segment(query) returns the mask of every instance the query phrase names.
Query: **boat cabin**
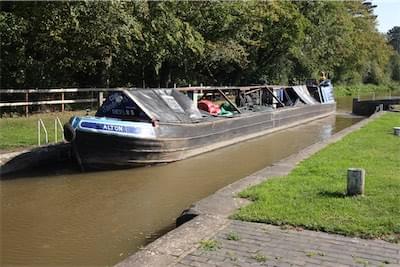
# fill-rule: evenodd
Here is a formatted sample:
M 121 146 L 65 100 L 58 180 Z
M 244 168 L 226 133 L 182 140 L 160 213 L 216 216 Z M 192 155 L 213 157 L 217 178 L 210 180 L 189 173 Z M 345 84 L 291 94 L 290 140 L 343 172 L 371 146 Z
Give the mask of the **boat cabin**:
M 243 113 L 271 110 L 287 107 L 292 107 L 302 105 L 313 105 L 321 103 L 330 103 L 334 102 L 331 83 L 328 80 L 319 86 L 273 86 L 269 85 L 259 86 L 237 87 L 188 87 L 169 89 L 127 89 L 111 92 L 96 113 L 96 117 L 102 117 L 118 119 L 125 121 L 175 123 L 191 123 L 206 120 L 211 117 L 229 117 L 238 116 Z

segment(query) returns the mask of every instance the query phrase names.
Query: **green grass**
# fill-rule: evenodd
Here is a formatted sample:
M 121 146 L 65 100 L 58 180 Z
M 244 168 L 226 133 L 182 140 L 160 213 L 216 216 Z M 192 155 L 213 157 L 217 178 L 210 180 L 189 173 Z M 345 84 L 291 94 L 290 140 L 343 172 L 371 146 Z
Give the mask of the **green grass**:
M 254 259 L 258 262 L 266 262 L 268 259 L 269 258 L 264 255 L 260 253 L 258 253 L 252 256 L 253 260 Z
M 269 223 L 279 225 L 286 225 L 299 226 L 304 228 L 367 238 L 382 238 L 389 241 L 398 242 L 400 238 L 400 137 L 394 136 L 392 128 L 400 125 L 400 113 L 388 113 L 357 131 L 350 134 L 340 141 L 327 147 L 301 163 L 287 177 L 277 177 L 242 192 L 240 196 L 253 200 L 253 203 L 239 210 L 233 217 L 240 220 Z M 347 169 L 351 167 L 364 168 L 366 173 L 365 196 L 349 197 L 345 196 Z
M 376 93 L 376 96 L 386 96 L 392 94 L 398 94 L 400 91 L 400 83 L 397 83 L 393 82 L 391 83 L 380 85 L 369 84 L 347 85 L 334 85 L 334 88 L 335 96 L 359 96 L 368 95 L 372 96 L 372 94 Z
M 208 240 L 201 240 L 200 243 L 200 248 L 204 250 L 205 251 L 214 251 L 221 248 L 221 247 L 218 241 L 216 240 L 210 239 L 206 239 Z
M 240 240 L 240 236 L 235 232 L 231 232 L 227 234 L 226 238 L 227 240 L 236 241 Z
M 75 112 L 58 112 L 38 114 L 27 117 L 5 118 L 0 118 L 0 150 L 12 150 L 24 147 L 36 146 L 38 142 L 37 131 L 37 125 L 38 119 L 42 119 L 48 131 L 49 142 L 55 142 L 55 132 L 54 119 L 58 116 L 63 125 L 66 122 L 74 115 L 84 115 L 86 111 L 77 111 Z M 42 129 L 41 136 L 41 143 L 44 144 L 45 140 L 45 136 Z M 62 136 L 62 131 L 58 126 L 58 140 L 60 140 Z

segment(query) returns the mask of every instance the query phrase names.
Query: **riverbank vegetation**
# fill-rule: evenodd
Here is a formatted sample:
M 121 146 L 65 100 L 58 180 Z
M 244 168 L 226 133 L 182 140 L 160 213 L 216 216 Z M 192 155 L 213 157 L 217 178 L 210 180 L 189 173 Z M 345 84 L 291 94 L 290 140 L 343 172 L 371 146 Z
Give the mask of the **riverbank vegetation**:
M 380 85 L 374 84 L 364 84 L 342 85 L 335 85 L 334 88 L 335 96 L 371 96 L 374 94 L 381 96 L 389 96 L 393 94 L 400 95 L 400 82 L 390 82 L 392 83 L 378 84 Z
M 355 132 L 345 137 L 340 141 L 329 146 L 301 163 L 287 177 L 278 177 L 248 189 L 239 195 L 255 202 L 241 209 L 233 218 L 247 221 L 262 222 L 280 225 L 290 225 L 304 228 L 367 238 L 381 238 L 396 242 L 400 241 L 400 161 L 400 138 L 394 135 L 392 127 L 400 125 L 400 117 L 398 113 L 387 113 Z M 351 167 L 364 168 L 366 171 L 365 196 L 349 197 L 345 196 L 346 184 L 346 170 Z
M 179 85 L 243 85 L 265 83 L 275 84 L 299 83 L 308 78 L 318 78 L 318 71 L 325 71 L 336 84 L 358 84 L 363 83 L 382 84 L 391 80 L 400 80 L 400 57 L 394 48 L 398 49 L 400 27 L 394 27 L 386 37 L 375 29 L 377 21 L 370 2 L 358 1 L 131 1 L 77 2 L 71 1 L 0 2 L 0 18 L 1 46 L 0 76 L 1 88 L 98 87 L 134 86 L 139 87 L 170 87 L 175 83 Z
M 38 133 L 37 135 L 38 128 L 37 124 L 39 119 L 42 119 L 47 130 L 48 134 L 48 139 L 50 143 L 55 143 L 55 129 L 54 120 L 58 117 L 63 125 L 65 123 L 74 115 L 84 115 L 86 111 L 76 111 L 74 112 L 56 112 L 39 114 L 26 117 L 4 118 L 0 118 L 0 150 L 7 150 L 7 151 L 34 146 L 38 144 Z M 60 142 L 63 138 L 62 129 L 58 126 L 57 137 Z M 41 131 L 41 144 L 45 144 L 45 135 L 42 128 Z

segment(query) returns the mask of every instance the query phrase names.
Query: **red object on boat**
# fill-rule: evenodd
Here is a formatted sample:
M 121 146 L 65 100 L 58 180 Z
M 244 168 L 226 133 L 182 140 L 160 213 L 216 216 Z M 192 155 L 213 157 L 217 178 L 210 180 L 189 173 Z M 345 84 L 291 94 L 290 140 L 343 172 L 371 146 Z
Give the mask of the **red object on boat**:
M 221 111 L 219 106 L 208 100 L 202 100 L 198 102 L 198 108 L 209 113 L 213 115 L 218 115 L 220 112 Z

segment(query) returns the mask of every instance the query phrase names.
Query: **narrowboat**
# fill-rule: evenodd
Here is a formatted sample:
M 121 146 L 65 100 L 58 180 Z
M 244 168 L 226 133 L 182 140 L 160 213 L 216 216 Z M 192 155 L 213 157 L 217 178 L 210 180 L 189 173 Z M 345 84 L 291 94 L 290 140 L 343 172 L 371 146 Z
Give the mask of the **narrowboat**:
M 73 154 L 83 169 L 102 169 L 140 166 L 177 161 L 206 152 L 300 124 L 332 114 L 336 108 L 331 81 L 327 80 L 319 84 L 311 84 L 300 86 L 273 86 L 269 85 L 238 87 L 193 87 L 154 89 L 124 88 L 111 90 L 94 116 L 72 117 L 64 127 L 65 139 L 72 144 Z

